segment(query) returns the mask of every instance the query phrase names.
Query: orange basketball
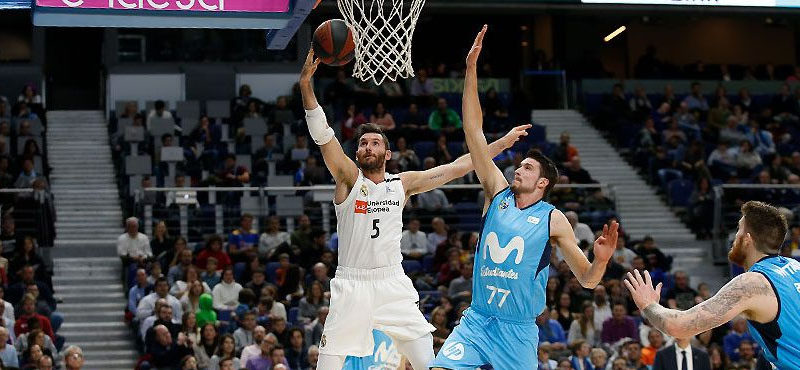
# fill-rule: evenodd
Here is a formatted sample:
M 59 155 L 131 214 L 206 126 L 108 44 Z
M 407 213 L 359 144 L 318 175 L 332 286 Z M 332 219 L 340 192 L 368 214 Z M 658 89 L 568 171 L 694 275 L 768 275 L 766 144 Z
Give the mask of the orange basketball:
M 340 19 L 327 20 L 319 26 L 314 33 L 313 40 L 313 47 L 315 55 L 320 58 L 321 62 L 331 66 L 340 66 L 349 63 L 354 57 L 355 44 L 354 44 L 352 31 L 344 21 Z

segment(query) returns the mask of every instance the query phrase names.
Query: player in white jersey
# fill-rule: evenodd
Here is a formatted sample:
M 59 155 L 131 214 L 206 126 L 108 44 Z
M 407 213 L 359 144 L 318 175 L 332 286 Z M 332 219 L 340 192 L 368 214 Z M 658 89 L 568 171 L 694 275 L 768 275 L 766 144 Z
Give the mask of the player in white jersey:
M 320 353 L 318 368 L 322 370 L 337 370 L 342 368 L 347 355 L 362 357 L 373 353 L 373 329 L 381 330 L 393 339 L 399 352 L 408 358 L 415 370 L 425 369 L 434 356 L 431 332 L 435 329 L 425 319 L 418 307 L 419 296 L 409 278 L 403 273 L 400 246 L 402 227 L 402 211 L 408 198 L 412 195 L 428 191 L 466 174 L 473 169 L 470 155 L 465 155 L 448 164 L 423 171 L 410 171 L 395 175 L 386 174 L 385 162 L 391 158 L 388 140 L 377 125 L 365 124 L 358 127 L 356 162 L 346 156 L 315 97 L 311 80 L 319 62 L 313 55 L 313 49 L 308 54 L 300 79 L 300 84 L 309 132 L 313 140 L 320 146 L 324 161 L 336 183 L 334 201 L 337 217 L 337 231 L 339 238 L 339 264 L 335 277 L 331 282 L 331 307 L 319 346 Z M 493 156 L 510 147 L 522 136 L 527 135 L 526 131 L 530 124 L 513 128 L 506 136 L 488 146 L 489 153 Z

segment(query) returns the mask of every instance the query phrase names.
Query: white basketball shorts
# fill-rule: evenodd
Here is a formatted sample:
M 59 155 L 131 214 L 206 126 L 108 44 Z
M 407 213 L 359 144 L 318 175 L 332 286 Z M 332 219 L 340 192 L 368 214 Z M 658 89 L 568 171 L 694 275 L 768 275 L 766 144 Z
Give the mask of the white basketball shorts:
M 426 321 L 418 306 L 419 296 L 410 279 L 405 274 L 400 264 L 376 269 L 357 269 L 338 266 L 335 277 L 331 282 L 331 290 L 330 309 L 319 345 L 320 354 L 343 356 L 347 355 L 361 357 L 373 354 L 374 341 L 372 333 L 373 329 L 381 330 L 395 340 L 405 341 L 418 339 L 436 329 Z

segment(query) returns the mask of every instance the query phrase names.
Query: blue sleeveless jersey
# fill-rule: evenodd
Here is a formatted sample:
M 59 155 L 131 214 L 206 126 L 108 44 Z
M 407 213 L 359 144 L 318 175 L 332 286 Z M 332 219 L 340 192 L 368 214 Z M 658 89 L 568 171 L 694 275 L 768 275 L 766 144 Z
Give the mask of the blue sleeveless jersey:
M 748 271 L 761 273 L 769 280 L 778 299 L 778 313 L 774 321 L 764 324 L 748 320 L 748 324 L 751 334 L 764 351 L 764 357 L 779 369 L 800 369 L 800 264 L 797 260 L 780 256 L 770 256 L 762 259 L 751 267 Z
M 342 370 L 395 370 L 400 366 L 401 356 L 392 340 L 389 336 L 378 330 L 373 330 L 373 337 L 375 345 L 373 355 L 362 357 L 358 357 L 348 356 Z
M 473 296 L 471 308 L 481 314 L 519 323 L 533 323 L 546 306 L 546 287 L 551 249 L 549 241 L 550 237 L 550 216 L 555 207 L 547 202 L 541 201 L 523 209 L 517 208 L 514 193 L 507 187 L 493 198 L 484 218 L 479 243 L 476 250 L 473 279 Z

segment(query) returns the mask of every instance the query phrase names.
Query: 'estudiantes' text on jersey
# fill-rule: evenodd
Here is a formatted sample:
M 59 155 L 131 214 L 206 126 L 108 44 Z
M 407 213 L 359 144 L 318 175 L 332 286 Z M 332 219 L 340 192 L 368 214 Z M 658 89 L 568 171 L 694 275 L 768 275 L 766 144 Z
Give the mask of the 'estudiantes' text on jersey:
M 340 266 L 363 269 L 372 269 L 400 264 L 402 260 L 400 245 L 402 234 L 402 212 L 406 201 L 404 189 L 399 175 L 386 174 L 383 182 L 376 184 L 367 178 L 359 170 L 359 175 L 346 199 L 340 204 L 335 204 L 337 220 L 337 232 L 339 240 L 338 259 Z
M 532 322 L 546 307 L 546 287 L 551 249 L 549 241 L 550 237 L 550 216 L 554 206 L 544 201 L 540 201 L 523 209 L 517 208 L 514 193 L 508 187 L 492 199 L 484 219 L 479 243 L 475 254 L 472 308 L 481 314 L 524 323 Z
M 763 324 L 748 320 L 749 331 L 764 351 L 764 357 L 779 369 L 800 369 L 800 262 L 794 259 L 780 256 L 767 256 L 756 263 L 748 270 L 763 274 L 771 284 L 778 299 L 778 312 L 776 317 L 773 321 Z

